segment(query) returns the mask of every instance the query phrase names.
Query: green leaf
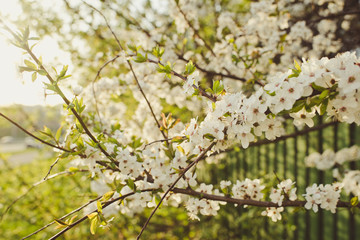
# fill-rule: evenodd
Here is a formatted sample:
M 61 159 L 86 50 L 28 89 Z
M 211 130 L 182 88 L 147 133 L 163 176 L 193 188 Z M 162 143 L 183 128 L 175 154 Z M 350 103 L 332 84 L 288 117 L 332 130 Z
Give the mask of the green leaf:
M 47 75 L 46 71 L 41 69 L 37 71 L 40 75 L 45 76 Z
M 181 143 L 186 139 L 180 136 L 175 136 L 177 137 L 172 138 L 171 142 L 180 143 Z
M 311 84 L 311 85 L 313 89 L 318 90 L 316 91 L 323 92 L 325 89 L 326 91 L 326 88 L 319 86 L 314 83 Z
M 160 73 L 165 73 L 168 78 L 171 78 L 172 68 L 170 63 L 168 61 L 167 65 L 163 65 L 159 63 L 158 66 L 157 71 Z
M 56 93 L 58 93 L 58 89 L 56 85 L 55 84 L 45 83 L 44 81 L 44 85 L 46 86 L 46 89 L 50 90 Z
M 312 107 L 320 105 L 322 101 L 320 100 L 318 96 L 314 96 L 316 97 L 311 98 L 310 103 L 306 106 L 306 110 L 309 112 L 313 111 L 311 109 Z
M 134 52 L 138 52 L 139 49 L 140 51 L 141 46 L 137 46 L 132 44 L 129 44 L 127 45 L 130 50 Z
M 98 213 L 96 212 L 94 212 L 87 215 L 87 217 L 91 220 L 96 217 L 97 217 Z
M 322 92 L 319 97 L 320 101 L 321 100 L 328 96 L 329 94 L 329 90 L 327 89 L 323 91 Z
M 200 91 L 196 88 L 194 88 L 194 92 L 192 96 L 198 96 L 200 93 Z
M 297 59 L 294 59 L 294 63 L 295 69 L 299 71 L 300 72 L 301 72 L 301 68 L 299 64 L 296 60 Z M 286 35 L 285 34 L 285 36 L 286 36 Z
M 359 203 L 358 197 L 356 196 L 352 198 L 351 199 L 350 201 L 352 206 L 357 206 Z
M 300 73 L 301 72 L 295 69 L 291 69 L 293 73 L 294 74 L 289 75 L 288 78 L 298 77 Z
M 100 224 L 100 220 L 98 216 L 98 215 L 92 219 L 91 222 L 90 231 L 93 236 L 96 232 L 96 231 Z
M 326 111 L 328 104 L 328 99 L 327 99 L 324 101 L 323 102 L 320 107 L 320 115 L 324 115 Z
M 23 66 L 19 66 L 19 70 L 21 73 L 26 71 L 27 72 L 32 72 L 35 70 L 32 68 Z
M 102 205 L 100 201 L 97 201 L 97 209 L 98 213 L 102 213 Z
M 62 80 L 72 77 L 72 75 L 67 75 L 62 77 L 58 80 Z
M 105 193 L 102 198 L 101 200 L 103 201 L 107 201 L 114 195 L 115 191 L 110 191 L 106 193 Z
M 62 70 L 59 75 L 58 77 L 59 79 L 65 76 L 66 73 L 68 69 L 68 65 L 64 65 L 66 66 L 63 66 Z
M 62 127 L 64 126 L 60 126 L 57 131 L 55 135 L 55 140 L 58 142 L 60 138 L 62 131 Z
M 28 40 L 30 32 L 29 27 L 28 25 L 24 30 L 23 33 L 23 41 L 26 42 Z
M 26 66 L 34 70 L 37 70 L 37 65 L 30 61 L 25 59 L 24 62 Z
M 214 81 L 213 84 L 213 93 L 217 95 L 220 95 L 224 89 L 224 87 L 221 81 L 217 80 L 218 81 Z
M 206 134 L 204 134 L 203 137 L 209 139 L 209 140 L 213 140 L 216 138 L 214 136 L 208 133 Z
M 37 78 L 37 72 L 33 72 L 32 77 L 32 82 L 34 82 Z
M 134 60 L 135 62 L 140 63 L 146 62 L 148 58 L 147 53 L 144 57 L 142 54 L 138 53 L 137 52 L 137 56 Z
M 177 149 L 182 153 L 185 155 L 185 151 L 181 146 L 177 146 Z
M 42 131 L 38 131 L 41 133 L 52 138 L 53 138 L 53 134 L 51 130 L 51 129 L 46 126 L 44 126 L 44 130 Z
M 235 152 L 240 152 L 242 150 L 237 146 L 235 146 L 234 149 Z
M 300 111 L 302 108 L 303 110 L 303 108 L 305 104 L 305 100 L 300 100 L 296 101 L 291 110 L 292 113 Z
M 191 75 L 196 69 L 196 68 L 192 61 L 190 60 L 186 65 L 184 74 L 187 75 Z
M 157 44 L 157 46 L 153 48 L 152 53 L 154 56 L 160 59 L 164 53 L 165 49 L 164 48 L 160 48 Z
M 67 170 L 70 172 L 78 172 L 79 170 L 79 169 L 75 167 L 71 167 Z
M 135 187 L 136 187 L 133 180 L 129 178 L 129 179 L 126 180 L 126 182 L 130 189 L 135 191 Z

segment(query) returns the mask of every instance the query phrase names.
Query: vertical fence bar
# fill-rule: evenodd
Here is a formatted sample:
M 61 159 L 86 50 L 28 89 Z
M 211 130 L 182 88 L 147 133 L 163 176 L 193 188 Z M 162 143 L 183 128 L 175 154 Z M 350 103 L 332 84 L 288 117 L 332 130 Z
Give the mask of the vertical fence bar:
M 318 212 L 318 239 L 320 240 L 324 240 L 324 221 L 323 216 L 324 214 L 322 209 L 320 208 Z M 319 130 L 318 131 L 318 152 L 321 153 L 323 152 L 323 130 L 321 129 Z M 322 171 L 318 171 L 318 183 L 324 183 L 324 172 Z M 319 121 L 318 123 L 319 125 L 322 124 L 322 117 L 318 117 Z
M 298 138 L 299 137 L 295 137 L 294 140 L 294 144 L 293 148 L 294 154 L 294 181 L 296 182 L 297 188 L 298 189 L 299 189 L 298 180 L 298 145 L 297 147 L 298 140 L 297 142 Z M 297 212 L 294 215 L 294 224 L 296 227 L 295 231 L 294 232 L 294 240 L 298 240 L 298 232 L 299 224 L 299 216 Z M 297 128 L 295 127 L 294 126 L 294 131 L 297 132 Z
M 257 149 L 257 176 L 259 176 L 261 168 L 261 146 L 258 146 Z
M 246 178 L 247 176 L 248 170 L 248 166 L 246 158 L 247 160 L 247 150 L 243 150 L 243 160 L 242 158 L 243 164 L 243 178 Z
M 305 216 L 305 235 L 304 239 L 306 240 L 310 240 L 311 238 L 311 233 L 310 235 L 311 230 L 310 213 L 310 211 L 306 211 Z M 307 168 L 305 170 L 305 186 L 309 186 L 310 182 L 310 170 L 311 169 Z M 306 144 L 305 155 L 308 156 L 309 154 L 309 134 L 306 134 L 305 137 L 305 146 Z
M 287 169 L 287 147 L 286 140 L 284 140 L 283 143 L 283 176 L 285 180 L 287 175 L 287 173 L 286 175 Z M 286 129 L 287 125 L 286 126 L 286 121 L 284 124 L 284 128 Z
M 350 209 L 349 210 L 349 239 L 351 240 L 356 239 L 356 234 L 355 217 L 353 213 L 352 213 Z M 349 147 L 354 145 L 356 141 L 356 136 L 355 132 L 356 130 L 356 126 L 353 122 L 353 124 L 349 125 Z M 351 163 L 350 161 L 350 168 L 351 170 L 355 170 L 356 168 L 356 164 L 353 160 Z M 352 193 L 349 197 L 353 197 Z
M 283 142 L 282 151 L 283 149 L 283 178 L 286 179 L 287 165 L 287 147 L 286 138 Z M 283 232 L 283 239 L 287 239 L 288 238 L 287 227 L 287 222 L 285 219 L 283 222 L 284 229 Z M 287 125 L 285 121 L 284 123 L 284 127 L 286 130 Z
M 273 144 L 274 148 L 274 154 L 273 165 L 274 163 L 273 168 L 274 172 L 277 173 L 278 169 L 277 165 L 279 164 L 277 164 L 278 160 L 278 146 L 275 142 L 275 144 Z
M 333 223 L 332 230 L 333 240 L 338 240 L 338 214 L 336 211 L 335 214 L 333 216 Z M 334 152 L 337 152 L 338 150 L 338 123 L 335 123 L 333 130 L 333 146 Z M 334 180 L 336 180 L 335 178 Z
M 266 157 L 265 155 L 265 169 L 266 173 L 269 173 L 270 169 L 269 171 L 270 161 L 270 157 Z M 266 145 L 265 148 L 266 153 L 268 154 L 270 153 L 269 149 L 269 145 Z

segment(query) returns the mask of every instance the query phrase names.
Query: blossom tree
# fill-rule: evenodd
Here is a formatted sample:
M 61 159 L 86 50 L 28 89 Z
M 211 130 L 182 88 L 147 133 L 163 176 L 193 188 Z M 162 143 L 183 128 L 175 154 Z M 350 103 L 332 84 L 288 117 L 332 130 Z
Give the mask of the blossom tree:
M 86 204 L 88 211 L 81 219 L 64 221 L 70 214 L 56 221 L 63 229 L 49 239 L 55 239 L 89 218 L 91 233 L 95 234 L 97 227 L 108 225 L 111 217 L 120 213 L 132 216 L 148 208 L 152 209 L 138 236 L 139 240 L 158 208 L 170 205 L 183 207 L 191 220 L 200 220 L 199 215 L 215 216 L 224 204 L 234 204 L 239 207 L 257 207 L 263 210 L 261 214 L 275 222 L 281 220 L 284 209 L 288 207 L 299 207 L 316 212 L 321 209 L 335 213 L 338 208 L 359 208 L 359 169 L 345 170 L 339 166 L 345 162 L 358 160 L 360 156 L 356 146 L 335 153 L 330 150 L 312 154 L 305 159 L 307 165 L 323 170 L 333 169 L 337 181 L 332 183 L 313 183 L 303 192 L 297 192 L 296 182 L 291 179 L 279 179 L 278 184 L 269 187 L 262 179 L 239 179 L 232 183 L 228 178 L 212 184 L 199 181 L 196 172 L 198 163 L 208 158 L 218 158 L 238 147 L 244 149 L 263 139 L 273 141 L 287 134 L 283 119 L 290 119 L 297 128 L 316 128 L 313 119 L 318 115 L 326 116 L 328 122 L 360 123 L 360 59 L 354 51 L 360 44 L 358 35 L 360 10 L 358 1 L 333 0 L 311 1 L 280 0 L 276 1 L 204 1 L 168 0 L 162 7 L 152 0 L 139 11 L 120 1 L 100 1 L 93 5 L 86 1 L 62 1 L 70 13 L 75 13 L 81 24 L 71 21 L 61 27 L 65 46 L 67 36 L 84 34 L 84 28 L 102 42 L 94 42 L 94 49 L 84 48 L 84 54 L 72 49 L 76 63 L 84 59 L 87 72 L 74 72 L 74 76 L 67 75 L 67 66 L 53 71 L 37 55 L 32 45 L 34 40 L 28 28 L 20 32 L 13 30 L 2 20 L 2 27 L 11 37 L 13 44 L 24 50 L 28 55 L 19 71 L 31 73 L 33 82 L 41 75 L 47 79 L 44 83 L 48 93 L 56 94 L 64 100 L 64 129 L 54 133 L 47 129 L 43 139 L 28 133 L 58 151 L 58 157 L 50 169 L 61 159 L 71 159 L 70 171 L 88 171 L 92 189 L 100 196 L 93 201 L 94 206 Z M 72 90 L 73 96 L 66 96 L 62 89 L 68 87 Z M 351 194 L 352 198 L 340 199 L 341 193 Z M 80 45 L 94 40 L 87 36 Z M 99 44 L 108 46 L 99 51 Z

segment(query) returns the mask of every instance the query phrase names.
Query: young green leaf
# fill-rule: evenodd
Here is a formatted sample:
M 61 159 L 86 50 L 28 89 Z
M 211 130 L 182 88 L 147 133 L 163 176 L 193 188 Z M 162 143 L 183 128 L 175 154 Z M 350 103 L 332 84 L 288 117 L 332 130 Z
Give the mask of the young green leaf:
M 90 231 L 93 236 L 95 234 L 97 229 L 100 225 L 100 220 L 97 214 L 96 217 L 92 218 L 91 221 Z
M 357 196 L 354 197 L 350 199 L 352 200 L 350 201 L 352 206 L 357 206 L 359 204 L 359 200 Z
M 100 201 L 97 201 L 97 209 L 98 213 L 102 213 L 102 205 Z
M 34 82 L 37 78 L 37 72 L 33 72 L 32 77 L 32 82 Z
M 34 63 L 30 61 L 25 59 L 24 62 L 26 66 L 34 70 L 34 71 L 38 69 L 37 68 L 36 64 L 34 64 Z
M 101 201 L 107 201 L 114 195 L 115 191 L 110 191 L 106 193 L 105 193 L 101 199 Z

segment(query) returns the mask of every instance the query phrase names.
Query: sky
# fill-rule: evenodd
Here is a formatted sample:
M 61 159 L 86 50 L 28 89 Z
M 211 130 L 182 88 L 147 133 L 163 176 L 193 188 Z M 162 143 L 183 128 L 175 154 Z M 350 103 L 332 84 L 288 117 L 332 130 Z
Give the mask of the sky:
M 33 105 L 54 105 L 63 103 L 59 96 L 49 95 L 45 96 L 43 81 L 47 82 L 45 77 L 38 78 L 35 82 L 31 82 L 31 74 L 20 74 L 18 71 L 19 66 L 24 66 L 23 59 L 28 59 L 26 54 L 24 56 L 22 50 L 10 44 L 7 38 L 4 34 L 4 30 L 0 28 L 0 106 L 6 106 L 14 104 Z M 63 51 L 61 51 L 55 39 L 51 39 L 49 36 L 44 39 L 41 39 L 33 50 L 38 57 L 42 56 L 44 64 L 54 62 L 60 63 L 55 59 L 61 59 L 62 65 L 69 65 L 69 69 L 68 74 L 71 74 L 72 65 L 70 55 Z M 18 0 L 0 0 L 0 6 L 7 6 L 0 9 L 0 17 L 9 25 L 22 13 Z M 62 1 L 56 2 L 52 1 L 42 0 L 43 8 L 60 8 Z M 161 0 L 153 0 L 152 3 L 158 11 L 163 11 L 166 7 L 165 1 Z M 138 10 L 144 0 L 133 0 L 133 7 Z M 62 89 L 65 93 L 65 95 L 69 95 L 69 91 Z M 90 1 L 91 5 L 97 2 Z
M 4 34 L 0 34 L 0 106 L 7 106 L 12 104 L 35 105 L 54 105 L 62 103 L 60 97 L 48 95 L 45 99 L 44 89 L 42 81 L 46 81 L 46 78 L 39 78 L 34 82 L 31 81 L 31 75 L 27 74 L 20 74 L 18 71 L 18 67 L 24 65 L 22 61 L 28 57 L 24 55 L 22 50 L 10 44 L 7 38 Z M 61 50 L 55 40 L 48 37 L 40 40 L 34 50 L 37 56 L 42 56 L 44 63 L 53 61 L 57 56 L 64 61 L 64 65 L 71 65 L 70 56 Z M 9 1 L 7 0 L 0 0 L 0 6 L 8 6 L 5 8 L 0 8 L 0 16 L 4 16 L 4 20 L 9 24 L 11 24 L 11 20 L 14 19 L 21 14 L 21 9 L 16 0 Z M 5 31 L 0 31 L 2 33 Z

